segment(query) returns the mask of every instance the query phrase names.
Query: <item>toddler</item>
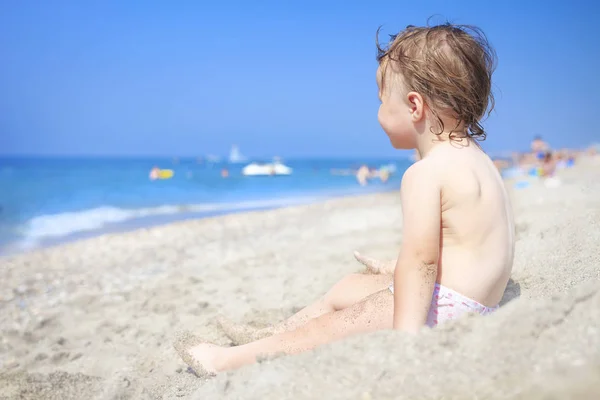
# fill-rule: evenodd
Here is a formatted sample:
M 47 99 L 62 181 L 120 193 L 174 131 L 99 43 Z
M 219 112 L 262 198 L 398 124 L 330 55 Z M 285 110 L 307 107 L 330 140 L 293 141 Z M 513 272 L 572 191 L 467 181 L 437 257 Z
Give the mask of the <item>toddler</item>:
M 224 348 L 205 342 L 187 333 L 175 342 L 175 347 L 184 360 L 199 374 L 213 374 L 255 362 L 257 356 L 281 353 L 294 354 L 355 334 L 391 328 L 407 332 L 416 332 L 426 325 L 433 327 L 468 313 L 488 314 L 496 310 L 505 290 L 512 268 L 515 236 L 512 212 L 503 182 L 497 169 L 477 143 L 486 137 L 481 121 L 493 107 L 491 85 L 495 56 L 484 35 L 478 28 L 445 24 L 431 27 L 409 27 L 394 37 L 386 48 L 379 48 L 377 78 L 381 105 L 377 117 L 393 148 L 415 149 L 420 158 L 404 174 L 401 186 L 401 201 L 403 216 L 403 240 L 398 259 L 388 273 L 354 274 L 343 279 L 320 299 L 279 325 L 256 333 L 254 340 L 239 346 Z

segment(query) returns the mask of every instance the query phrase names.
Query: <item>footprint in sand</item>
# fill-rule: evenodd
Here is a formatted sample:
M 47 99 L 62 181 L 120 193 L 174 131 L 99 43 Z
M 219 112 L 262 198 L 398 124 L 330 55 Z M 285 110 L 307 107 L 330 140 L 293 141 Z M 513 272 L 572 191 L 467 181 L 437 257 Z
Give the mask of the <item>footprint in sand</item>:
M 68 360 L 70 353 L 66 352 L 61 352 L 54 354 L 51 358 L 51 362 L 55 364 L 63 363 L 64 362 Z

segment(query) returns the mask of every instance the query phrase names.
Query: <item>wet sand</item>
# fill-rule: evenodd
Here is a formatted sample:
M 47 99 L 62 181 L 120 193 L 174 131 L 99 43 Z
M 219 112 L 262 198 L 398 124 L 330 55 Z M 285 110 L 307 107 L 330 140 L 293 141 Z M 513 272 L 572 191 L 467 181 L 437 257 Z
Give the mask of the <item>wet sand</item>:
M 344 275 L 363 270 L 351 255 L 354 250 L 382 258 L 395 257 L 402 235 L 398 193 L 351 197 L 305 206 L 216 217 L 88 239 L 51 248 L 0 259 L 0 399 L 153 399 L 338 398 L 342 399 L 431 398 L 598 398 L 600 392 L 600 158 L 585 160 L 575 168 L 560 173 L 561 187 L 549 189 L 538 181 L 523 189 L 512 189 L 514 183 L 508 181 L 517 219 L 518 238 L 514 272 L 500 312 L 486 317 L 471 316 L 412 337 L 391 331 L 357 336 L 301 355 L 281 357 L 205 380 L 194 377 L 175 353 L 171 344 L 178 331 L 189 329 L 217 344 L 231 344 L 214 320 L 221 313 L 237 321 L 261 326 L 281 320 L 319 296 Z

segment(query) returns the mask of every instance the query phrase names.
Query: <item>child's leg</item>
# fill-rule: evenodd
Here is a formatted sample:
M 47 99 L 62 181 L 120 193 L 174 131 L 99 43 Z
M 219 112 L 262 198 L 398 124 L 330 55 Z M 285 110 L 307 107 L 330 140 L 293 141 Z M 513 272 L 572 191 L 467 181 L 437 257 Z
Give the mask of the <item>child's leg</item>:
M 321 345 L 341 339 L 350 335 L 392 328 L 393 312 L 393 294 L 386 288 L 343 310 L 330 312 L 310 320 L 298 329 L 277 334 L 245 345 L 225 348 L 206 343 L 197 344 L 191 348 L 176 344 L 177 349 L 184 360 L 197 371 L 218 372 L 237 368 L 255 362 L 258 355 L 271 355 L 281 353 L 294 354 L 309 350 Z
M 380 275 L 350 274 L 345 277 L 336 283 L 327 293 L 314 303 L 306 307 L 277 326 L 276 333 L 288 330 L 293 330 L 304 324 L 309 320 L 330 312 L 342 310 L 351 306 L 361 301 L 372 294 L 388 288 L 393 281 L 393 276 L 389 275 Z
M 372 294 L 387 288 L 393 281 L 393 275 L 350 274 L 338 282 L 323 296 L 318 300 L 284 321 L 274 326 L 261 329 L 256 329 L 246 325 L 234 324 L 224 318 L 219 318 L 219 323 L 227 335 L 237 344 L 243 344 L 263 338 L 271 335 L 293 330 L 304 324 L 311 319 L 315 318 L 329 312 L 342 310 L 355 304 Z

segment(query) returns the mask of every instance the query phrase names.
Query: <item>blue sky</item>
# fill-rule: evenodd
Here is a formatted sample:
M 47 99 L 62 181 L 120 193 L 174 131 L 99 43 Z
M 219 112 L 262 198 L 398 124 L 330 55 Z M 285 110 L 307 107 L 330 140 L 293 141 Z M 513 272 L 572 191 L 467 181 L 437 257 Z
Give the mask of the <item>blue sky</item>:
M 585 145 L 600 138 L 597 115 L 600 104 L 600 46 L 596 27 L 600 12 L 600 2 L 588 1 L 380 1 L 187 1 L 54 1 L 4 1 L 0 3 L 0 154 L 63 155 L 176 155 L 227 154 L 232 143 L 239 144 L 243 153 L 258 156 L 389 156 L 395 154 L 376 120 L 378 104 L 375 77 L 375 30 L 382 24 L 385 33 L 394 33 L 409 24 L 423 25 L 431 15 L 440 15 L 433 21 L 475 24 L 483 29 L 498 53 L 499 65 L 493 81 L 498 106 L 485 125 L 489 133 L 485 148 L 493 152 L 527 147 L 532 135 L 541 134 L 557 147 Z

